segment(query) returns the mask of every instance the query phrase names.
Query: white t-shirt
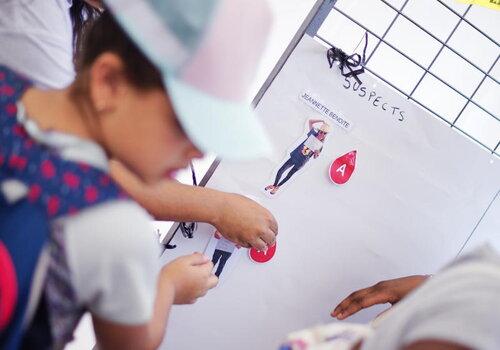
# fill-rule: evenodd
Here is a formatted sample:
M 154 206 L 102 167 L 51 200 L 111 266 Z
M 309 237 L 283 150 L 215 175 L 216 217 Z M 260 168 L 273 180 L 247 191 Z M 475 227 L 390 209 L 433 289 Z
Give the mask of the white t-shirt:
M 372 337 L 365 340 L 362 350 L 389 350 L 398 349 L 419 340 L 430 339 L 435 339 L 453 342 L 473 349 L 490 350 L 500 350 L 500 256 L 489 247 L 486 246 L 456 260 L 433 277 L 402 301 L 394 306 L 386 317 L 381 321 Z
M 319 151 L 323 146 L 323 142 L 320 141 L 316 136 L 312 135 L 310 135 L 306 140 L 304 144 L 304 146 L 308 148 L 314 152 Z
M 88 310 L 106 320 L 123 324 L 143 324 L 151 320 L 156 293 L 157 277 L 161 267 L 159 257 L 160 253 L 156 235 L 153 231 L 149 214 L 132 200 L 115 200 L 96 205 L 83 210 L 74 215 L 62 217 L 53 222 L 51 238 L 48 245 L 48 253 L 37 268 L 41 274 L 47 270 L 44 291 L 47 301 L 52 334 L 56 347 L 71 340 L 72 333 L 84 311 Z M 24 125 L 27 131 L 34 139 L 56 151 L 60 156 L 68 160 L 84 162 L 106 172 L 108 168 L 108 160 L 103 149 L 97 144 L 71 135 L 54 132 L 42 132 L 35 123 L 24 116 L 22 105 L 18 103 L 19 109 L 18 118 Z M 27 195 L 27 188 L 18 181 L 8 180 L 0 183 L 0 189 L 7 200 L 16 201 Z
M 72 25 L 69 10 L 73 0 L 0 0 L 0 63 L 27 77 L 38 86 L 48 88 L 62 88 L 70 84 L 74 80 L 73 51 L 73 36 Z

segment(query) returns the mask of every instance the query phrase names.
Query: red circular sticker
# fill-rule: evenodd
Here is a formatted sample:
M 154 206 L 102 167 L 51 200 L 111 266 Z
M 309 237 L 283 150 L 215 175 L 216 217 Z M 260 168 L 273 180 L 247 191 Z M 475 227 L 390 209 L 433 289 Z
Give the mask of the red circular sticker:
M 354 150 L 336 159 L 331 165 L 329 171 L 330 179 L 336 184 L 340 185 L 344 184 L 349 181 L 350 178 L 355 169 L 356 163 L 356 155 L 358 151 Z
M 276 250 L 276 244 L 272 245 L 274 246 L 268 248 L 267 251 L 258 251 L 257 249 L 253 248 L 252 247 L 249 251 L 249 256 L 252 261 L 259 263 L 265 263 L 271 260 L 275 254 Z

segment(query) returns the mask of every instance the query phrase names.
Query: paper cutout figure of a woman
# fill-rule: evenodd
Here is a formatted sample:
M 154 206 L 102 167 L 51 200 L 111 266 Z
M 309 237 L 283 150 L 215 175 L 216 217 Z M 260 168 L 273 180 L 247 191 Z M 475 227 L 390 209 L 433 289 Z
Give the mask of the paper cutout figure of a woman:
M 322 120 L 317 120 L 311 119 L 309 122 L 309 131 L 306 136 L 308 137 L 297 147 L 291 152 L 289 158 L 280 168 L 277 172 L 274 183 L 265 187 L 265 191 L 270 191 L 270 194 L 275 194 L 283 184 L 284 184 L 298 171 L 312 158 L 318 158 L 323 148 L 323 144 L 327 135 L 330 131 L 330 125 Z M 286 170 L 290 169 L 285 177 L 281 179 Z M 320 124 L 320 128 L 315 128 L 315 124 Z

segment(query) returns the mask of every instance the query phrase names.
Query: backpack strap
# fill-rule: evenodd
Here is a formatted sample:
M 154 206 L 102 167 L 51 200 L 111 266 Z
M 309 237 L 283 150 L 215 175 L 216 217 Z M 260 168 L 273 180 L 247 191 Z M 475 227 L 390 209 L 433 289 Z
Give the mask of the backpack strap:
M 31 203 L 44 206 L 50 219 L 77 212 L 80 208 L 99 203 L 109 198 L 125 197 L 125 193 L 112 180 L 109 175 L 98 169 L 87 164 L 64 160 L 48 147 L 39 144 L 29 136 L 24 127 L 17 119 L 18 107 L 17 102 L 29 86 L 27 82 L 8 69 L 0 67 L 0 126 L 1 134 L 0 155 L 0 181 L 7 179 L 17 179 L 29 187 L 28 199 Z
M 76 214 L 80 210 L 112 200 L 127 198 L 125 194 L 109 175 L 101 170 L 84 163 L 78 163 L 65 160 L 46 146 L 40 144 L 31 138 L 17 118 L 18 106 L 17 101 L 31 84 L 7 68 L 0 65 L 0 183 L 8 179 L 14 179 L 24 184 L 28 189 L 28 195 L 18 202 L 8 203 L 5 198 L 0 198 L 0 268 L 6 267 L 9 272 L 0 278 L 0 349 L 17 349 L 22 339 L 23 331 L 23 322 L 30 293 L 33 276 L 39 257 L 46 242 L 50 235 L 50 224 L 52 220 L 63 216 Z
M 47 216 L 41 207 L 35 207 L 25 199 L 12 206 L 0 208 L 0 244 L 4 249 L 4 260 L 14 269 L 9 269 L 4 276 L 5 280 L 0 283 L 0 307 L 3 311 L 4 321 L 3 326 L 0 330 L 0 349 L 18 349 L 23 336 L 23 324 L 30 294 L 33 277 L 40 255 L 49 236 L 49 228 Z

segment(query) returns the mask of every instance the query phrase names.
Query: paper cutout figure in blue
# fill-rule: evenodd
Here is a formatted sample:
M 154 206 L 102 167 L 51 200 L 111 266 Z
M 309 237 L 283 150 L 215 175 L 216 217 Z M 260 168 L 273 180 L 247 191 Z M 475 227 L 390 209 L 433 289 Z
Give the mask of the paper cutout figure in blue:
M 318 158 L 323 148 L 323 144 L 327 135 L 330 131 L 330 125 L 322 120 L 316 120 L 312 119 L 308 121 L 309 127 L 309 131 L 306 136 L 308 137 L 297 147 L 290 153 L 290 157 L 280 168 L 277 172 L 274 183 L 266 187 L 265 190 L 270 192 L 272 195 L 276 193 L 283 184 L 284 184 L 298 171 L 312 158 Z M 286 170 L 290 169 L 285 177 L 281 179 Z M 315 128 L 315 124 L 320 124 L 320 128 Z

